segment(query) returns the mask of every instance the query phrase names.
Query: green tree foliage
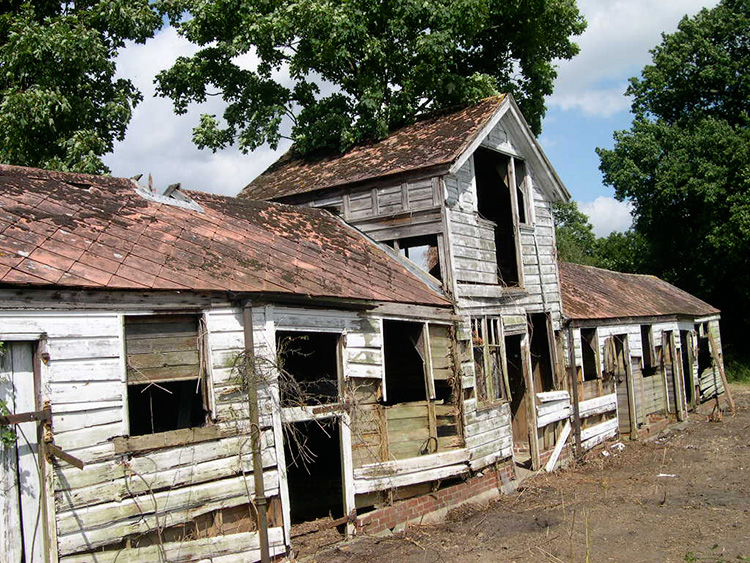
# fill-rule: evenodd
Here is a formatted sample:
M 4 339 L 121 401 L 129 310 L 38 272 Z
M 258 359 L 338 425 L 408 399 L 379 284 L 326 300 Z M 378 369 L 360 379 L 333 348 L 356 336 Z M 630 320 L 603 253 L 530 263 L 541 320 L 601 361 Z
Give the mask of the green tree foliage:
M 611 150 L 598 149 L 605 183 L 614 187 L 617 198 L 632 200 L 634 207 L 634 229 L 648 242 L 646 249 L 655 273 L 722 308 L 730 329 L 745 322 L 750 312 L 750 160 L 750 81 L 746 78 L 750 64 L 750 3 L 746 0 L 724 0 L 712 9 L 705 9 L 692 18 L 684 17 L 675 33 L 663 36 L 661 44 L 652 50 L 653 62 L 644 68 L 641 77 L 632 79 L 627 93 L 633 97 L 634 119 L 630 130 L 615 132 L 615 147 Z
M 123 139 L 134 106 L 140 101 L 141 95 L 129 80 L 115 78 L 115 56 L 127 39 L 143 43 L 160 26 L 160 18 L 147 0 L 86 0 L 74 2 L 53 2 L 37 0 L 9 0 L 0 6 L 0 162 L 12 164 L 94 173 L 107 172 L 99 157 L 112 150 L 114 141 Z
M 528 2 L 499 2 L 495 0 L 302 0 L 163 0 L 162 6 L 182 35 L 203 48 L 192 57 L 182 58 L 157 78 L 159 93 L 172 99 L 177 113 L 184 113 L 191 102 L 204 102 L 209 95 L 220 95 L 227 105 L 222 117 L 204 114 L 194 132 L 194 142 L 201 148 L 221 149 L 236 142 L 245 153 L 266 143 L 275 148 L 283 135 L 292 139 L 300 154 L 320 150 L 342 151 L 360 142 L 383 138 L 391 130 L 413 121 L 419 113 L 474 101 L 503 90 L 514 93 L 534 131 L 539 134 L 545 96 L 551 93 L 556 72 L 553 60 L 572 58 L 579 50 L 569 37 L 582 33 L 586 25 L 573 0 L 535 0 Z M 286 136 L 280 127 L 285 118 L 291 119 L 291 130 Z
M 558 259 L 562 261 L 585 265 L 597 265 L 596 249 L 597 241 L 593 228 L 587 215 L 580 211 L 575 201 L 561 202 L 554 204 L 553 210 Z
M 597 238 L 595 252 L 597 266 L 605 269 L 627 273 L 650 273 L 653 269 L 648 260 L 648 247 L 647 242 L 643 236 L 631 228 L 624 232 L 612 232 L 607 237 Z

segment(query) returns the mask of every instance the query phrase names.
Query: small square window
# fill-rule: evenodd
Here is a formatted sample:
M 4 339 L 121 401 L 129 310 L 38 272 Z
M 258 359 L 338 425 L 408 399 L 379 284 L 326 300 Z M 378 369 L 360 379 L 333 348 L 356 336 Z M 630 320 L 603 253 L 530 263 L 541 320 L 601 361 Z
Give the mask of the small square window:
M 427 235 L 425 236 L 405 238 L 391 241 L 386 241 L 383 243 L 393 248 L 420 268 L 438 280 L 442 280 L 437 235 Z
M 209 413 L 203 340 L 202 320 L 199 315 L 159 315 L 155 316 L 133 316 L 125 318 L 125 337 L 126 347 L 129 425 L 131 436 L 136 436 L 205 425 Z

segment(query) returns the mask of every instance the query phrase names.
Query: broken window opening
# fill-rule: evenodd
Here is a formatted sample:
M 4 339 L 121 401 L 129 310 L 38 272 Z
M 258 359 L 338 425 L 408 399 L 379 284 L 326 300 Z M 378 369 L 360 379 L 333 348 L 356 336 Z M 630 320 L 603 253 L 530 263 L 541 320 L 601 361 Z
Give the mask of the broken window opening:
M 425 366 L 425 351 L 423 331 L 424 325 L 420 323 L 403 321 L 383 320 L 385 367 L 386 399 L 383 404 L 390 405 L 410 402 L 425 401 L 427 396 Z
M 206 425 L 209 411 L 206 377 L 205 323 L 200 315 L 160 315 L 156 316 L 125 316 L 125 332 L 128 394 L 129 436 L 137 436 Z
M 551 342 L 548 329 L 548 315 L 544 313 L 535 313 L 528 316 L 530 339 L 531 368 L 536 392 L 542 392 L 551 391 L 555 389 Z
M 523 160 L 513 159 L 515 175 L 516 193 L 518 218 L 519 224 L 528 224 L 530 223 L 528 210 L 529 200 L 527 193 L 527 181 L 526 166 Z
M 481 216 L 494 223 L 494 238 L 497 266 L 500 283 L 507 286 L 520 286 L 520 275 L 516 244 L 515 223 L 517 219 L 510 188 L 510 174 L 511 158 L 487 149 L 479 148 L 474 154 L 476 177 L 478 211 Z
M 656 348 L 653 344 L 653 329 L 652 325 L 640 325 L 643 356 L 643 376 L 647 377 L 655 375 L 658 371 L 659 365 Z
M 599 376 L 597 365 L 598 341 L 596 329 L 581 329 L 581 335 L 583 370 L 583 381 L 589 381 L 596 380 Z
M 279 383 L 281 403 L 281 407 L 313 406 L 318 404 L 337 402 L 339 395 L 339 345 L 340 337 L 338 333 L 319 332 L 277 331 L 276 336 L 277 353 L 282 377 Z
M 492 403 L 506 399 L 507 395 L 504 371 L 501 318 L 480 317 L 471 319 L 472 327 L 472 341 L 477 397 L 479 403 Z
M 424 271 L 437 279 L 442 281 L 440 258 L 437 234 L 415 237 L 411 237 L 388 241 L 383 243 L 393 248 L 403 256 L 407 258 Z

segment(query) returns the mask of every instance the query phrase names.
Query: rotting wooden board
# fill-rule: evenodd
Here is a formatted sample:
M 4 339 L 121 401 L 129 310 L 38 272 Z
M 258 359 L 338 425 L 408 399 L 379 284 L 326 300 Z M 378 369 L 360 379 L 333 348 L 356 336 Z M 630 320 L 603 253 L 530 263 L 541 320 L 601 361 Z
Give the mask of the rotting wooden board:
M 188 563 L 194 561 L 201 561 L 209 559 L 213 562 L 217 561 L 224 556 L 237 555 L 241 561 L 255 561 L 260 559 L 258 532 L 244 532 L 235 534 L 210 538 L 165 543 L 161 546 L 156 545 L 139 548 L 127 548 L 96 553 L 95 558 L 89 553 L 61 558 L 61 563 L 90 563 L 94 560 L 98 563 L 141 563 L 147 561 L 159 561 L 163 556 L 171 563 Z M 279 555 L 285 553 L 283 530 L 280 526 L 268 529 L 269 541 L 272 556 Z
M 579 408 L 580 416 L 584 418 L 599 414 L 616 410 L 617 406 L 617 395 L 615 393 L 597 397 L 579 402 Z
M 466 462 L 469 460 L 470 455 L 468 450 L 462 449 L 456 451 L 426 455 L 408 459 L 371 464 L 355 470 L 354 475 L 355 479 L 377 479 L 385 477 L 412 473 L 439 467 Z
M 359 480 L 355 478 L 354 485 L 356 494 L 366 493 L 379 490 L 383 490 L 442 479 L 459 475 L 463 473 L 468 472 L 469 468 L 465 463 L 461 463 L 402 475 L 398 475 L 373 479 Z
M 598 424 L 582 430 L 581 435 L 582 442 L 599 435 L 607 434 L 613 431 L 617 432 L 618 424 L 618 419 L 614 418 L 605 421 Z
M 545 467 L 545 471 L 549 472 L 553 471 L 557 463 L 557 461 L 569 436 L 572 428 L 569 420 L 563 427 L 554 449 Z
M 536 396 L 539 401 L 543 403 L 548 402 L 566 400 L 570 401 L 570 395 L 568 391 L 550 391 L 548 392 L 540 392 L 536 393 Z
M 159 527 L 167 527 L 191 521 L 196 517 L 220 508 L 233 507 L 247 502 L 248 491 L 253 492 L 252 476 L 244 478 L 228 479 L 191 487 L 149 495 L 143 495 L 137 499 L 128 499 L 112 506 L 102 505 L 74 511 L 65 515 L 58 515 L 58 538 L 60 554 L 66 555 L 107 545 L 117 541 L 121 537 L 148 532 Z M 268 497 L 278 495 L 278 472 L 268 472 L 264 475 Z

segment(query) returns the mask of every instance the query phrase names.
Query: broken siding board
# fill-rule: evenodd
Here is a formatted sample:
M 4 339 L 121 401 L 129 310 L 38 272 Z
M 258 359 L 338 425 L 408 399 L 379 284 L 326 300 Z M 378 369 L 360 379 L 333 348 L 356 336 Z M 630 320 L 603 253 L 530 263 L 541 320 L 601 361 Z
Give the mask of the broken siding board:
M 468 473 L 469 469 L 465 463 L 445 466 L 402 475 L 397 475 L 379 478 L 367 479 L 354 479 L 355 494 L 360 494 L 391 489 L 421 483 L 425 483 L 456 476 L 464 473 Z
M 233 556 L 227 561 L 260 561 L 260 543 L 258 531 L 252 532 L 243 532 L 229 535 L 176 542 L 166 542 L 161 545 L 96 552 L 95 556 L 89 554 L 75 555 L 61 558 L 61 563 L 90 563 L 95 558 L 96 563 L 141 563 L 145 561 L 157 561 L 163 558 L 171 563 L 187 563 L 209 559 L 214 563 L 224 563 L 224 557 Z M 286 552 L 283 530 L 280 526 L 268 529 L 269 547 L 272 556 L 282 555 Z
M 584 418 L 617 410 L 617 397 L 615 393 L 605 395 L 579 402 L 579 412 L 581 417 Z
M 191 521 L 198 516 L 218 509 L 246 504 L 252 497 L 254 489 L 252 475 L 213 481 L 209 483 L 151 494 L 141 495 L 138 499 L 130 498 L 121 502 L 77 509 L 71 514 L 57 514 L 59 550 L 62 555 L 91 550 L 112 543 L 120 538 L 134 534 L 139 534 L 154 530 L 157 526 L 168 527 Z M 269 497 L 278 495 L 278 473 L 273 471 L 264 473 L 266 493 Z

